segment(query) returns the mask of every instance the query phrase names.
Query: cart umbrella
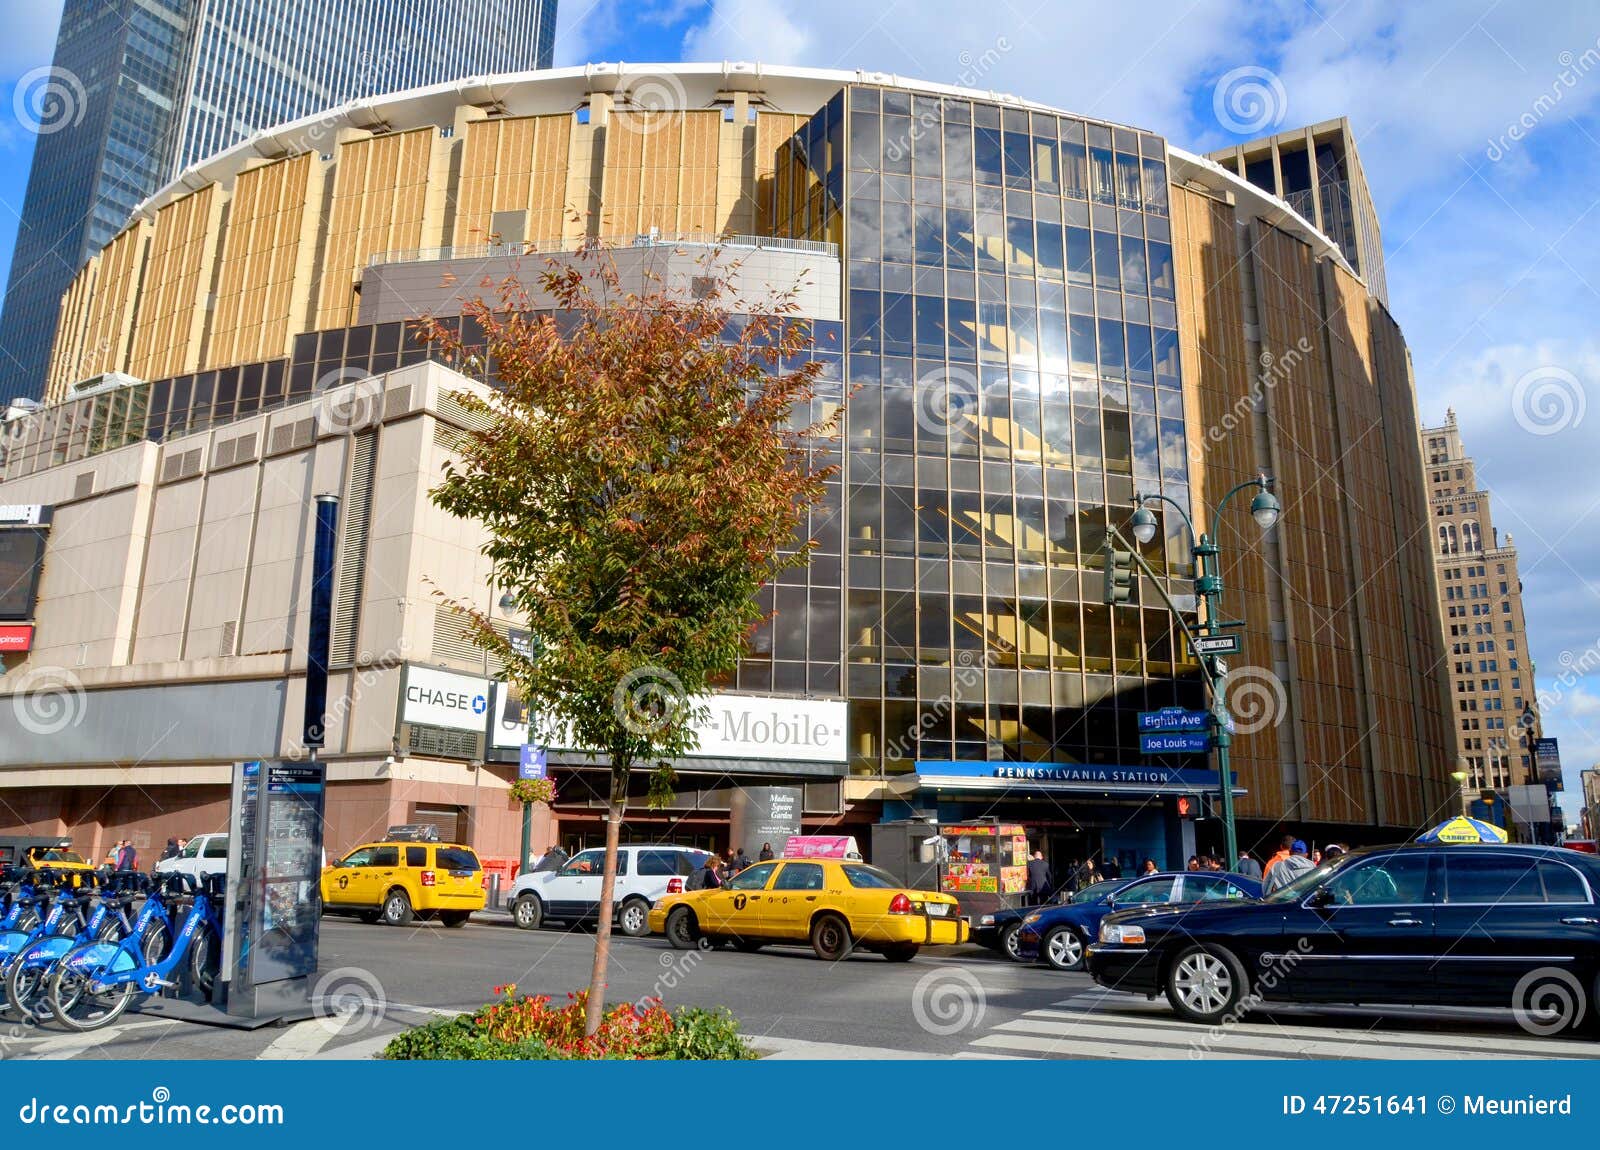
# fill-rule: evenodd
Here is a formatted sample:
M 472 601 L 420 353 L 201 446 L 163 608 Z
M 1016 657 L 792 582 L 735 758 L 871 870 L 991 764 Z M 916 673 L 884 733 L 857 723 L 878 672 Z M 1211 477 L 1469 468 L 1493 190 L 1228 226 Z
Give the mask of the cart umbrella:
M 1465 816 L 1457 816 L 1446 821 L 1419 836 L 1419 842 L 1465 843 L 1505 843 L 1509 837 L 1502 828 L 1481 820 Z

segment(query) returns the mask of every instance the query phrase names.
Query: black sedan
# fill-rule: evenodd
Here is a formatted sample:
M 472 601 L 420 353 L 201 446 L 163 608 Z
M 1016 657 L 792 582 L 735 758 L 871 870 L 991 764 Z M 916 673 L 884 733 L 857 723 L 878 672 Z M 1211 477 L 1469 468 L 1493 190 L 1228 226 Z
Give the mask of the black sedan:
M 1179 1016 L 1208 1025 L 1235 1020 L 1260 1002 L 1508 1006 L 1536 1033 L 1594 1022 L 1600 1003 L 1600 860 L 1565 850 L 1527 846 L 1412 844 L 1357 851 L 1318 867 L 1256 903 L 1218 903 L 1117 913 L 1106 918 L 1087 954 L 1087 971 L 1102 985 L 1155 997 L 1164 992 Z

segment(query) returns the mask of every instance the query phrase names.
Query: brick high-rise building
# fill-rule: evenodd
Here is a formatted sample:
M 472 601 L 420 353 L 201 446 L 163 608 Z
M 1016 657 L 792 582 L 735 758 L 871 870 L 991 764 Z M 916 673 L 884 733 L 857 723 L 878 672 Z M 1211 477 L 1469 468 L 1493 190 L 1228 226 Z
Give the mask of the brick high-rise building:
M 1538 706 L 1524 613 L 1517 552 L 1510 532 L 1502 540 L 1491 519 L 1490 492 L 1479 483 L 1473 459 L 1465 453 L 1454 410 L 1449 410 L 1444 425 L 1421 430 L 1442 619 L 1449 667 L 1458 751 L 1471 788 L 1497 790 L 1538 781 L 1529 741 L 1539 730 Z

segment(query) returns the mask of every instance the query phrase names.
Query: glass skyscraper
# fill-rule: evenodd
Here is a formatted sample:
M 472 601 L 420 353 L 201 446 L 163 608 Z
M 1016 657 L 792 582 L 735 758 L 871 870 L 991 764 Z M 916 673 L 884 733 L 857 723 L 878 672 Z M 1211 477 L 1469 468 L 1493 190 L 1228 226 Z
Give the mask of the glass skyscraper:
M 183 170 L 267 127 L 364 97 L 477 75 L 549 67 L 552 55 L 557 0 L 66 0 L 51 74 L 41 78 L 65 98 L 54 108 L 64 113 L 41 124 L 0 323 L 0 402 L 41 396 L 62 295 L 80 266 L 124 226 L 133 208 Z

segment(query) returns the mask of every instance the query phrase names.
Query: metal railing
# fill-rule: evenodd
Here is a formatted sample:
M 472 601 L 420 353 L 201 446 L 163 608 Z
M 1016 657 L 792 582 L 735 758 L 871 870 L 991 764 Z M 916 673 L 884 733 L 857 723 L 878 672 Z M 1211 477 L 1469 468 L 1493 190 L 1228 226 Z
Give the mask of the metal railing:
M 601 237 L 596 241 L 601 248 L 620 250 L 667 247 L 740 248 L 822 255 L 838 259 L 839 245 L 828 242 L 740 234 L 718 235 L 703 233 L 676 234 L 652 231 L 628 236 Z M 591 240 L 562 238 L 395 250 L 372 254 L 367 265 L 372 266 L 525 255 L 533 256 L 576 252 Z

